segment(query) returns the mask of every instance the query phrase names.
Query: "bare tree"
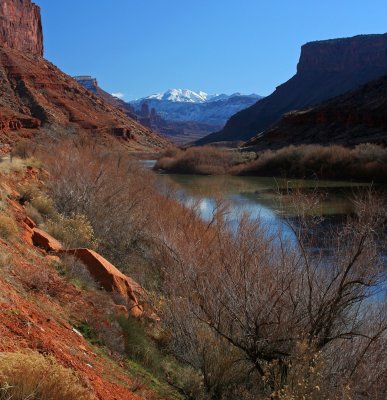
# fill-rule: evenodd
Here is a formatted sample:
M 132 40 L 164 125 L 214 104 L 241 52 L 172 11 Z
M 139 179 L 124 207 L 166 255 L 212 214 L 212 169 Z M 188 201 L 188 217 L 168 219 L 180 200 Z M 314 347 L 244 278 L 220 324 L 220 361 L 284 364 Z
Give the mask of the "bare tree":
M 305 212 L 297 221 L 287 222 L 292 235 L 284 235 L 282 231 L 275 233 L 259 221 L 252 222 L 243 215 L 235 232 L 229 232 L 223 215 L 217 215 L 204 231 L 193 228 L 194 223 L 188 219 L 184 225 L 160 233 L 160 257 L 163 261 L 170 330 L 174 331 L 175 351 L 183 353 L 192 360 L 199 355 L 196 350 L 200 348 L 192 338 L 197 338 L 197 330 L 206 327 L 218 337 L 240 352 L 264 381 L 269 370 L 274 364 L 279 372 L 281 387 L 286 387 L 300 343 L 306 343 L 314 354 L 323 353 L 325 366 L 325 383 L 338 392 L 338 384 L 348 386 L 356 375 L 357 382 L 352 387 L 359 395 L 359 376 L 356 372 L 363 368 L 370 353 L 383 348 L 381 343 L 385 340 L 386 324 L 385 310 L 381 308 L 380 292 L 385 290 L 385 267 L 380 252 L 382 225 L 386 217 L 383 205 L 374 198 L 357 202 L 357 213 L 339 225 L 324 226 L 325 238 L 316 238 L 317 223 L 314 219 L 313 234 Z M 374 371 L 362 379 L 382 391 L 383 375 Z M 334 364 L 336 348 L 342 356 L 341 362 Z M 276 383 L 269 378 L 266 383 L 273 391 Z M 377 367 L 385 371 L 385 364 Z

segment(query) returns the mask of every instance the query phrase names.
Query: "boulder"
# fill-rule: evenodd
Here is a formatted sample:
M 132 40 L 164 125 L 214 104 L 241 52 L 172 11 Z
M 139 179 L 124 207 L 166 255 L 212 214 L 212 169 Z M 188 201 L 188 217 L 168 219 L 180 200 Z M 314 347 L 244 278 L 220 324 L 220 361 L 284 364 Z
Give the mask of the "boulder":
M 92 276 L 105 290 L 120 295 L 127 305 L 128 310 L 131 316 L 140 317 L 143 313 L 143 308 L 140 306 L 136 295 L 141 295 L 143 292 L 141 286 L 132 279 L 126 276 L 107 260 L 93 250 L 83 248 L 79 249 L 64 250 L 63 253 L 71 255 L 77 258 L 85 265 Z
M 27 216 L 26 218 L 25 216 L 24 223 L 32 229 L 36 228 L 36 224 L 31 218 Z
M 62 250 L 62 246 L 60 242 L 47 233 L 37 228 L 33 228 L 32 240 L 33 244 L 46 250 L 47 251 L 51 251 L 56 252 Z

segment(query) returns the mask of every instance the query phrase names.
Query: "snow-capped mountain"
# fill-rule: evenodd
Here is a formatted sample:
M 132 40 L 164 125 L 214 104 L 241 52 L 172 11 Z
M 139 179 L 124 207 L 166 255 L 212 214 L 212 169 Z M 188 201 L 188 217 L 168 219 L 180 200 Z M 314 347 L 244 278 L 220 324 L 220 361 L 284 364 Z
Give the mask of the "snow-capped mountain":
M 196 92 L 186 89 L 171 89 L 163 93 L 158 93 L 154 94 L 139 100 L 152 100 L 152 99 L 156 100 L 176 102 L 198 103 L 202 103 L 206 102 L 208 98 L 208 94 L 202 91 Z
M 145 103 L 150 109 L 154 108 L 158 115 L 167 121 L 177 121 L 182 122 L 188 121 L 199 122 L 221 127 L 234 114 L 254 104 L 263 97 L 255 94 L 247 95 L 236 93 L 231 95 L 221 94 L 208 94 L 202 91 L 197 92 L 186 89 L 171 89 L 163 93 L 158 93 L 130 102 L 136 111 L 140 112 Z

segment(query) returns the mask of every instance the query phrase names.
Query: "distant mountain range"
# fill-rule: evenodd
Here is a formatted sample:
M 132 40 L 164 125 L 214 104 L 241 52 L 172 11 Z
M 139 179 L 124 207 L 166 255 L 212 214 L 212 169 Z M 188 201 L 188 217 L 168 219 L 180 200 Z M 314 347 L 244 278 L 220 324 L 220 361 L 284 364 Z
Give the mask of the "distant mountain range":
M 263 97 L 256 94 L 244 95 L 236 93 L 230 95 L 222 94 L 208 94 L 202 91 L 197 92 L 186 89 L 171 89 L 163 93 L 158 93 L 130 102 L 136 112 L 141 112 L 142 105 L 146 103 L 151 111 L 153 108 L 157 114 L 166 121 L 187 122 L 191 122 L 202 123 L 215 126 L 222 127 L 228 119 L 235 113 L 256 103 Z
M 223 129 L 199 140 L 195 143 L 202 145 L 215 142 L 234 141 L 245 141 L 256 135 L 264 136 L 266 131 L 275 125 L 285 113 L 311 107 L 334 97 L 355 89 L 368 82 L 381 77 L 387 73 L 387 33 L 385 34 L 361 35 L 349 38 L 327 40 L 308 43 L 302 46 L 300 60 L 297 67 L 297 73 L 289 80 L 280 86 L 269 96 L 232 116 Z M 292 140 L 288 137 L 285 142 L 291 144 Z

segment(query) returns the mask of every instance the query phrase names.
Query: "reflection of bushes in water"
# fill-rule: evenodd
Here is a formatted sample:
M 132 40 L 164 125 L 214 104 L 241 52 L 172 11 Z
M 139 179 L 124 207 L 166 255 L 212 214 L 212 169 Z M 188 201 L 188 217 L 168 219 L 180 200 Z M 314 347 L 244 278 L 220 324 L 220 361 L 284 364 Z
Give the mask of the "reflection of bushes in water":
M 45 357 L 36 353 L 31 352 L 27 353 L 0 353 L 0 400 L 24 400 L 28 399 L 49 400 L 90 400 L 94 398 L 88 389 L 82 385 L 80 381 L 73 371 L 63 367 L 56 362 L 54 358 L 50 357 Z

